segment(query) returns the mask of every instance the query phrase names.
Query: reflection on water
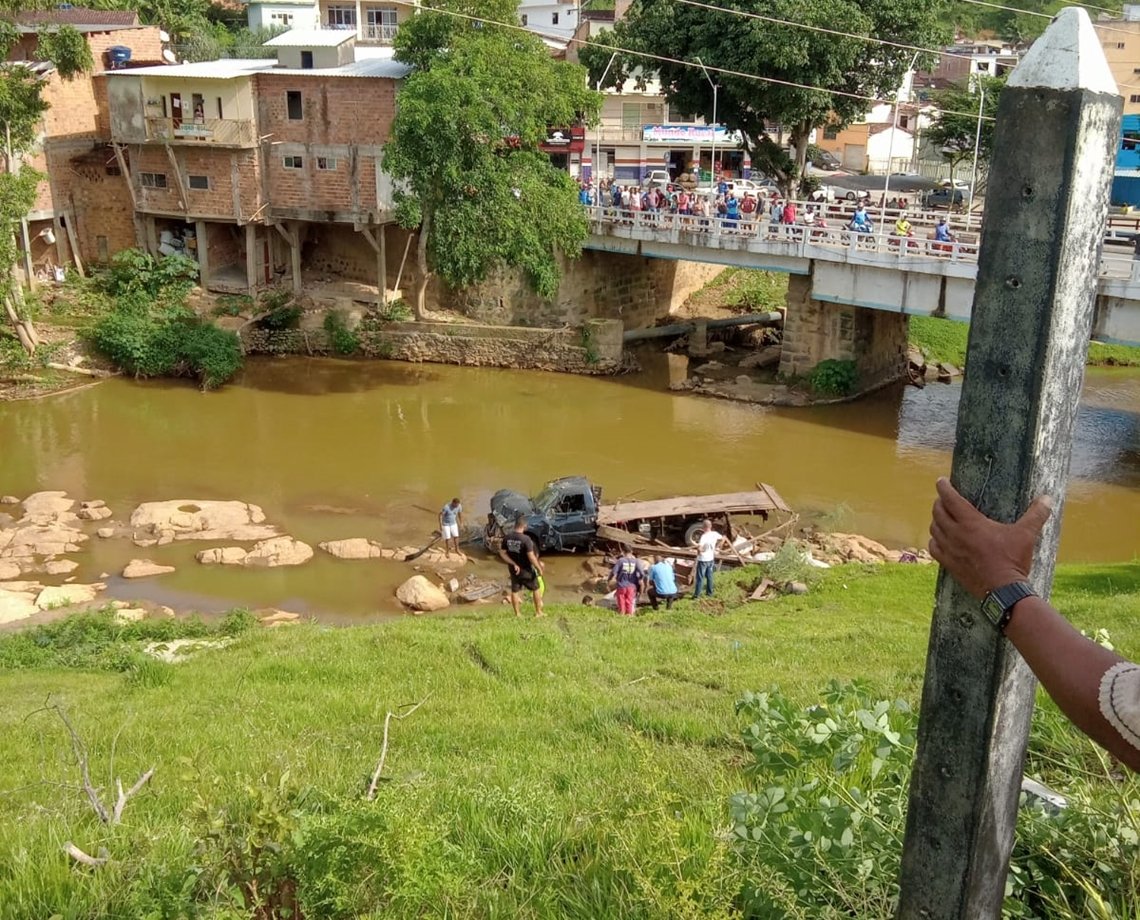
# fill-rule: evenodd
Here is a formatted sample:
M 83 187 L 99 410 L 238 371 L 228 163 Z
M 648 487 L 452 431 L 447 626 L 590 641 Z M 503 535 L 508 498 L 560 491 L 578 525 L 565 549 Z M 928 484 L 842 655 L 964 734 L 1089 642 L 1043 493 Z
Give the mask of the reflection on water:
M 241 499 L 259 504 L 280 528 L 312 544 L 328 539 L 365 535 L 389 545 L 424 543 L 446 498 L 461 494 L 470 522 L 482 519 L 491 493 L 504 486 L 533 491 L 556 475 L 586 474 L 612 498 L 746 489 L 759 479 L 773 484 L 794 508 L 810 514 L 846 509 L 840 524 L 895 545 L 924 544 L 934 477 L 948 472 L 959 387 L 887 390 L 854 404 L 807 410 L 769 409 L 664 392 L 669 369 L 660 355 L 644 374 L 610 380 L 500 370 L 293 358 L 251 361 L 239 385 L 206 395 L 180 383 L 137 383 L 123 379 L 49 400 L 0 404 L 0 493 L 22 494 L 49 488 L 107 501 L 121 522 L 140 501 L 160 499 Z M 1066 559 L 1131 560 L 1140 546 L 1140 436 L 1140 373 L 1091 372 L 1079 421 L 1062 547 Z M 407 567 L 389 562 L 343 563 L 321 554 L 297 570 L 251 571 L 201 567 L 192 560 L 195 547 L 182 544 L 144 551 L 179 568 L 161 580 L 163 591 L 232 602 L 358 613 L 390 608 L 392 587 L 409 574 Z M 119 541 L 91 541 L 80 578 L 113 571 L 139 550 Z M 569 593 L 582 576 L 577 559 L 559 561 L 550 582 Z
M 1086 491 L 1093 482 L 1133 487 L 1140 485 L 1140 375 L 1129 371 L 1089 370 L 1077 419 L 1070 472 L 1076 490 Z M 959 385 L 931 385 L 922 390 L 910 388 L 904 392 L 899 410 L 898 449 L 903 456 L 909 451 L 949 452 L 954 442 L 958 402 L 961 390 Z

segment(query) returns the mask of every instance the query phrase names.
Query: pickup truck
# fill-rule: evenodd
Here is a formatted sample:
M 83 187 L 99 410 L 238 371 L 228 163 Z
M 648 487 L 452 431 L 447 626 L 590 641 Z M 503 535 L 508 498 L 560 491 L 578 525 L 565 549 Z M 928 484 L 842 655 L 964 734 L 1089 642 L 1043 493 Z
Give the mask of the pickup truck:
M 669 546 L 693 546 L 697 542 L 703 520 L 709 517 L 731 530 L 730 514 L 757 515 L 766 520 L 771 512 L 792 512 L 771 486 L 758 483 L 755 491 L 699 496 L 689 496 L 643 501 L 622 501 L 607 505 L 601 503 L 602 490 L 582 475 L 551 480 L 533 499 L 513 490 L 500 490 L 491 497 L 490 507 L 493 521 L 489 522 L 486 543 L 493 552 L 498 548 L 494 543 L 515 526 L 515 520 L 520 514 L 527 518 L 526 531 L 542 552 L 588 550 L 600 542 L 632 542 L 647 543 L 658 540 Z

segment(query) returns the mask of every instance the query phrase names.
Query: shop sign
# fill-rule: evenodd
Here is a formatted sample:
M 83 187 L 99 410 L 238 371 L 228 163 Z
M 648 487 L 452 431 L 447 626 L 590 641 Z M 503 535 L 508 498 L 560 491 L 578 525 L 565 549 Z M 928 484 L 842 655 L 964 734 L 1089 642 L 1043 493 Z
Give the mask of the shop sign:
M 714 141 L 713 126 L 700 125 L 664 124 L 662 125 L 644 125 L 642 140 L 647 143 L 667 143 L 710 144 Z M 722 125 L 717 125 L 715 131 L 716 144 L 740 144 L 740 132 L 730 132 Z

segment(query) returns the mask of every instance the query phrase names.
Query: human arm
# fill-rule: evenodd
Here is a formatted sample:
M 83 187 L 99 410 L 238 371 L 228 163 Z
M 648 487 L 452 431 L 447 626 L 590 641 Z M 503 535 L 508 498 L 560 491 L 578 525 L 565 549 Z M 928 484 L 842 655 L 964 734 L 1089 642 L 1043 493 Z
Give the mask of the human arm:
M 528 559 L 532 567 L 537 571 L 544 574 L 544 566 L 537 554 L 536 550 L 532 547 L 528 552 Z
M 518 574 L 520 570 L 518 565 L 511 559 L 504 548 L 500 548 L 498 555 L 502 561 L 504 561 L 514 573 Z
M 1080 634 L 1046 600 L 1031 596 L 1017 603 L 1004 632 L 1062 711 L 1082 731 L 1132 769 L 1140 772 L 1140 747 L 1134 746 L 1101 710 L 1101 684 L 1107 672 L 1124 659 Z M 977 510 L 944 479 L 939 479 L 931 527 L 930 553 L 965 589 L 979 599 L 995 588 L 1028 579 L 1034 545 L 1051 512 L 1051 500 L 1039 497 L 1016 523 L 1007 525 L 990 520 Z

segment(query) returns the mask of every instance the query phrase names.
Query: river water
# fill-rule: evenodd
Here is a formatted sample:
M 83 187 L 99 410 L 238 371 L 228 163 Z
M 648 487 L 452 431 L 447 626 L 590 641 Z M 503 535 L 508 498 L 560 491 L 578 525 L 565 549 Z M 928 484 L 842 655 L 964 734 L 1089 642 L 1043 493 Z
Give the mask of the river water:
M 547 478 L 582 473 L 603 486 L 605 498 L 744 490 L 760 479 L 775 486 L 794 509 L 895 546 L 924 544 L 935 477 L 948 472 L 960 387 L 892 388 L 852 404 L 810 409 L 764 408 L 666 392 L 664 355 L 645 354 L 646 371 L 618 379 L 400 363 L 288 358 L 251 360 L 239 384 L 205 395 L 184 383 L 113 380 L 73 393 L 36 401 L 0 403 L 0 493 L 22 495 L 41 489 L 63 489 L 78 499 L 104 499 L 122 522 L 142 500 L 238 499 L 262 505 L 270 521 L 305 542 L 365 535 L 389 545 L 423 544 L 436 524 L 436 511 L 453 493 L 462 497 L 469 522 L 482 522 L 491 492 L 506 486 L 534 493 Z M 122 540 L 91 540 L 83 556 L 80 580 L 117 571 L 127 559 L 141 555 L 178 566 L 174 574 L 133 584 L 111 577 L 109 593 L 212 611 L 240 603 L 352 618 L 395 608 L 391 590 L 410 573 L 407 565 L 386 561 L 344 562 L 319 553 L 311 563 L 294 569 L 252 570 L 199 566 L 192 558 L 199 545 L 185 543 L 141 551 Z M 1080 415 L 1062 543 L 1063 559 L 1088 561 L 1132 560 L 1140 549 L 1140 372 L 1090 369 Z M 557 564 L 550 580 L 556 595 L 573 596 L 583 574 L 576 559 Z

